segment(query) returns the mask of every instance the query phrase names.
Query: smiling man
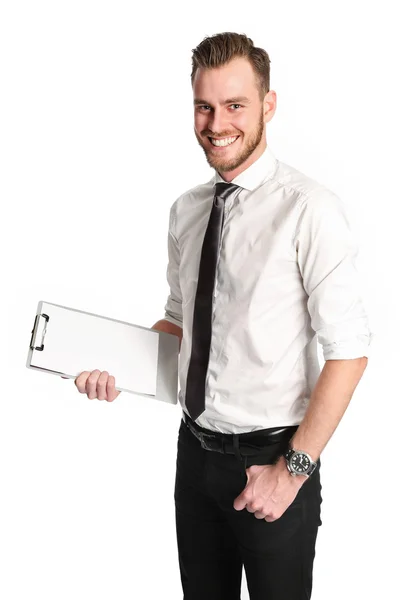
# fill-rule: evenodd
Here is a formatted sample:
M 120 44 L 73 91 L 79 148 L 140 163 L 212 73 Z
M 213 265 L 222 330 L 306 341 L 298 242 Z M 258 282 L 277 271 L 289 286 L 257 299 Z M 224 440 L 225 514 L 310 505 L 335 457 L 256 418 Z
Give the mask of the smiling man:
M 263 105 L 261 97 L 265 91 L 255 84 L 255 75 L 252 65 L 246 57 L 239 56 L 231 59 L 228 63 L 213 69 L 198 68 L 193 76 L 193 83 L 195 115 L 195 135 L 206 156 L 208 164 L 219 172 L 224 174 L 224 181 L 230 181 L 247 168 L 261 156 L 266 147 L 265 123 L 272 118 L 276 107 L 276 95 L 274 91 L 268 92 Z
M 179 399 L 184 413 L 179 431 L 175 495 L 177 539 L 184 600 L 239 600 L 243 565 L 251 600 L 305 600 L 311 597 L 313 562 L 321 508 L 320 454 L 338 425 L 366 366 L 371 336 L 355 272 L 356 247 L 342 202 L 332 191 L 276 158 L 267 144 L 266 125 L 276 113 L 277 93 L 270 89 L 270 61 L 267 53 L 243 34 L 225 33 L 205 38 L 193 52 L 191 78 L 193 91 L 195 136 L 214 172 L 211 180 L 184 193 L 171 207 L 168 244 L 169 260 L 167 275 L 170 288 L 164 319 L 153 326 L 181 337 Z M 317 356 L 317 343 L 321 343 L 326 364 L 320 369 Z
M 276 95 L 274 91 L 268 93 L 268 114 L 264 116 L 264 106 L 260 100 L 258 90 L 254 84 L 254 72 L 248 60 L 240 57 L 234 59 L 227 65 L 218 69 L 213 69 L 202 75 L 202 71 L 198 70 L 194 78 L 194 93 L 201 93 L 209 99 L 215 98 L 213 108 L 203 99 L 198 97 L 194 98 L 195 114 L 195 134 L 199 143 L 204 150 L 208 164 L 221 173 L 226 173 L 230 181 L 260 157 L 266 147 L 266 139 L 264 135 L 265 123 L 271 119 L 275 111 L 276 103 Z M 247 91 L 247 96 L 227 97 L 230 89 L 234 90 L 239 88 Z M 222 98 L 212 90 L 225 90 Z M 225 132 L 223 127 L 228 127 L 231 131 Z
M 266 125 L 276 113 L 276 92 L 270 89 L 270 60 L 265 50 L 255 47 L 251 39 L 238 33 L 224 33 L 205 38 L 193 52 L 191 77 L 194 101 L 194 127 L 196 138 L 214 172 L 210 180 L 182 194 L 170 208 L 167 279 L 170 287 L 164 317 L 152 328 L 180 336 L 179 399 L 183 412 L 179 430 L 175 488 L 176 526 L 181 579 L 185 600 L 239 600 L 243 566 L 251 600 L 306 600 L 311 598 L 313 563 L 321 509 L 320 456 L 344 414 L 367 363 L 371 336 L 355 269 L 357 249 L 342 202 L 331 190 L 276 158 L 266 142 Z M 110 401 L 117 397 L 114 378 L 106 372 L 84 372 L 75 380 L 80 393 Z M 318 342 L 322 347 L 325 364 L 321 371 L 317 354 Z

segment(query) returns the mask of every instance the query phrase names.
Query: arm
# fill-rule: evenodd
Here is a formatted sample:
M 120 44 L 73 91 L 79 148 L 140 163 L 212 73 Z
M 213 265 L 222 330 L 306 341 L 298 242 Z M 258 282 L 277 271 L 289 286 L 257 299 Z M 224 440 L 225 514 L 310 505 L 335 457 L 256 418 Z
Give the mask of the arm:
M 182 323 L 183 325 L 182 298 L 179 279 L 179 268 L 180 260 L 179 243 L 176 236 L 176 220 L 177 200 L 170 208 L 168 239 L 168 255 L 167 280 L 170 288 L 170 292 L 165 307 L 165 314 L 164 319 L 159 320 L 151 328 L 179 336 L 179 351 L 181 347 L 183 332 Z
M 341 419 L 347 407 L 367 363 L 367 357 L 347 360 L 327 360 L 314 388 L 307 411 L 292 440 L 293 447 L 309 453 L 312 459 L 316 461 Z M 246 470 L 248 481 L 246 487 L 234 501 L 234 508 L 239 511 L 246 507 L 257 518 L 263 518 L 267 521 L 273 521 L 281 517 L 293 501 L 302 485 L 307 481 L 307 476 L 292 477 L 287 470 L 285 457 L 281 456 L 275 465 L 258 465 L 252 466 Z
M 356 248 L 343 207 L 338 197 L 326 190 L 319 189 L 311 196 L 303 197 L 303 203 L 298 205 L 300 213 L 296 231 L 293 239 L 300 273 L 306 295 L 311 327 L 316 333 L 318 342 L 322 345 L 325 363 L 312 391 L 308 407 L 302 420 L 291 441 L 294 448 L 309 453 L 313 461 L 317 460 L 339 423 L 367 364 L 371 334 L 361 299 L 355 266 Z M 285 457 L 281 456 L 275 465 L 254 465 L 246 470 L 248 481 L 244 491 L 234 500 L 234 508 L 239 511 L 246 507 L 257 518 L 273 521 L 280 517 L 290 505 L 307 478 L 303 476 L 292 477 L 288 471 Z
M 366 367 L 368 360 L 367 356 L 348 360 L 327 360 L 312 393 L 307 411 L 295 434 L 292 439 L 293 448 L 302 450 L 310 454 L 313 461 L 317 460 L 334 432 L 343 416 Z
M 369 345 L 372 337 L 361 298 L 359 282 L 355 264 L 358 248 L 353 237 L 343 204 L 337 196 L 326 189 L 305 201 L 300 208 L 300 218 L 295 238 L 298 266 L 303 279 L 303 285 L 308 297 L 307 304 L 312 326 L 323 349 L 325 364 L 314 387 L 306 413 L 292 440 L 293 448 L 308 452 L 313 460 L 317 460 L 341 420 L 368 363 Z
M 180 350 L 182 339 L 183 333 L 183 329 L 176 325 L 165 319 L 163 319 L 158 321 L 152 326 L 152 330 L 153 329 L 179 336 L 179 350 Z

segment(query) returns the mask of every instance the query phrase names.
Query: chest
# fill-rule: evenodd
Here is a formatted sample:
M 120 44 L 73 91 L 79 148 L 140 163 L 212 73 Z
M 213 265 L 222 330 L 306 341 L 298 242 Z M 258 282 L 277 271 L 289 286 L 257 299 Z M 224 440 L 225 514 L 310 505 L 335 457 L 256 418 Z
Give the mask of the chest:
M 245 202 L 235 202 L 225 206 L 216 273 L 218 288 L 234 298 L 242 300 L 258 286 L 279 286 L 284 288 L 286 279 L 298 272 L 293 237 L 296 224 L 296 205 L 290 197 L 285 198 L 282 193 L 272 193 L 265 197 L 259 197 L 255 194 L 247 198 Z M 180 284 L 184 303 L 190 301 L 196 293 L 202 246 L 212 207 L 212 198 L 210 201 L 195 205 L 187 212 L 185 221 L 182 225 L 179 237 L 180 255 Z

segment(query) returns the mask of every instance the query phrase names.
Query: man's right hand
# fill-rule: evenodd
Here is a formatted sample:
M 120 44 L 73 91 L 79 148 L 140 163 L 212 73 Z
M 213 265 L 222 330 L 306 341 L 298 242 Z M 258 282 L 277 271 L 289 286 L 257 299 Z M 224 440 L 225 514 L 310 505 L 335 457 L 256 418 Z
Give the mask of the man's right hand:
M 82 372 L 75 380 L 75 384 L 80 393 L 84 394 L 86 393 L 89 399 L 95 399 L 104 400 L 111 402 L 119 396 L 120 392 L 115 389 L 115 378 L 106 371 L 95 370 L 91 372 L 87 371 Z

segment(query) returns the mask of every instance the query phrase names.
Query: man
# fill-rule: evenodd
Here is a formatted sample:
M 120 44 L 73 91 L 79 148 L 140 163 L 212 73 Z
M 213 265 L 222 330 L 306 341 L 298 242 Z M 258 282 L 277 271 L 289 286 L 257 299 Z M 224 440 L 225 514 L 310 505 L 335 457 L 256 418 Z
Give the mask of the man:
M 184 193 L 171 206 L 168 243 L 169 259 L 167 274 L 170 290 L 164 318 L 152 327 L 180 336 L 180 402 L 184 413 L 179 432 L 175 494 L 177 539 L 184 600 L 239 600 L 243 565 L 251 600 L 304 600 L 311 597 L 313 564 L 321 508 L 320 455 L 340 421 L 367 364 L 371 335 L 358 288 L 354 262 L 357 251 L 342 203 L 337 196 L 322 185 L 275 158 L 266 141 L 266 126 L 276 111 L 276 93 L 269 89 L 269 56 L 244 35 L 225 33 L 205 38 L 193 52 L 194 133 L 214 173 L 211 180 Z M 91 398 L 115 400 L 115 379 L 106 372 L 84 372 L 75 380 L 79 391 Z M 321 372 L 317 356 L 317 341 L 322 345 L 325 363 Z

